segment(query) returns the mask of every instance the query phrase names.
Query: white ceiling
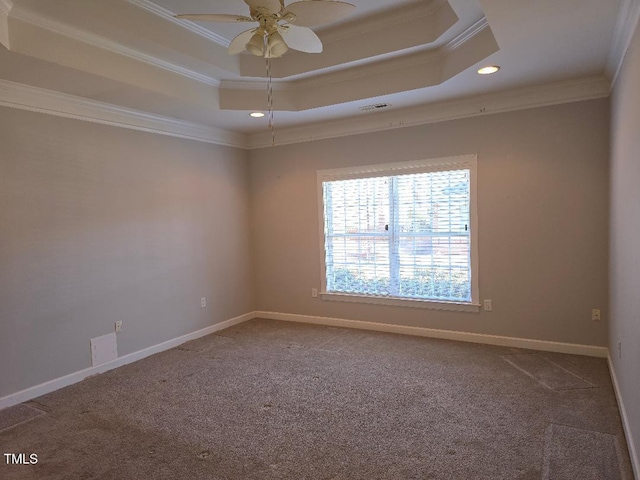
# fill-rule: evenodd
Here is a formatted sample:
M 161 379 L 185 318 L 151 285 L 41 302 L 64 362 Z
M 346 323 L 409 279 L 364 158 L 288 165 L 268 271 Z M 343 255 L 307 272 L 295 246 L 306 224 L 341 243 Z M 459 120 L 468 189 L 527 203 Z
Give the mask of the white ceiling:
M 385 118 L 402 117 L 404 111 L 459 99 L 581 79 L 604 78 L 614 39 L 616 24 L 623 0 L 448 0 L 401 1 L 397 0 L 351 0 L 357 12 L 340 23 L 316 30 L 325 43 L 325 52 L 317 56 L 292 52 L 273 62 L 276 79 L 276 126 L 281 130 L 343 119 L 374 118 L 383 112 L 360 112 L 359 106 L 386 102 L 393 106 L 384 111 Z M 0 0 L 0 16 L 5 11 L 8 30 L 4 36 L 0 19 L 0 79 L 246 134 L 262 135 L 268 122 L 248 117 L 249 110 L 265 108 L 264 60 L 247 55 L 229 57 L 224 45 L 248 26 L 241 24 L 196 23 L 172 20 L 171 13 L 220 13 L 247 14 L 247 6 L 239 0 Z M 476 74 L 477 67 L 495 63 L 502 67 L 499 73 L 484 78 Z

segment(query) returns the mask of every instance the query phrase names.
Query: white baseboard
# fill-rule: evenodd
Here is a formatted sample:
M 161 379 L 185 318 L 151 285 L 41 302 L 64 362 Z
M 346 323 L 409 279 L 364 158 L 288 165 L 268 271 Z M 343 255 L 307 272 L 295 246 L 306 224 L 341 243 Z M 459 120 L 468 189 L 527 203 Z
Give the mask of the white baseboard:
M 0 398 L 0 409 L 21 403 L 81 381 L 88 377 L 108 371 L 180 345 L 188 341 L 196 339 L 255 318 L 260 318 L 377 331 L 494 345 L 589 356 L 607 358 L 609 349 L 603 347 L 527 339 L 425 328 L 324 317 L 281 313 L 257 311 L 245 314 L 191 333 L 118 358 L 110 362 L 95 367 L 91 367 L 26 389 Z
M 324 317 L 258 311 L 254 313 L 255 318 L 260 318 L 296 322 L 378 331 L 426 337 L 519 348 L 605 358 L 608 354 L 608 349 L 604 347 L 547 341 L 464 332 L 398 325 Z
M 255 317 L 255 311 L 227 320 L 205 328 L 123 356 L 107 363 L 75 372 L 67 375 L 0 398 L 0 410 L 29 400 L 79 382 L 90 376 L 96 375 L 142 359 L 149 356 L 175 347 L 187 342 L 242 323 Z
M 635 443 L 632 434 L 623 400 L 619 387 L 614 367 L 610 354 L 608 354 L 607 357 L 610 374 L 620 413 L 628 448 L 634 474 L 636 479 L 640 480 L 640 461 L 638 457 L 638 453 L 635 447 Z

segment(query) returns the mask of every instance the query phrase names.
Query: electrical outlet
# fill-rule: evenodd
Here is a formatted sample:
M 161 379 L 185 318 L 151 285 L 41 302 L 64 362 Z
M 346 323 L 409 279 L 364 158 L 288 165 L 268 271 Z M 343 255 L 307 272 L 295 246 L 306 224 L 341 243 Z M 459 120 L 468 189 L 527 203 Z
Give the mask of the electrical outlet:
M 202 297 L 201 300 L 201 308 L 206 308 L 207 304 L 206 303 L 206 297 Z
M 599 309 L 592 309 L 592 321 L 597 322 L 599 322 L 601 319 L 601 313 Z
M 115 324 L 115 333 L 122 332 L 122 328 L 123 322 L 121 321 L 116 321 Z
M 318 296 L 318 289 L 316 288 L 312 288 L 311 291 L 311 295 L 313 298 L 317 298 Z
M 484 302 L 484 310 L 487 311 L 492 311 L 492 300 L 490 299 L 485 299 Z

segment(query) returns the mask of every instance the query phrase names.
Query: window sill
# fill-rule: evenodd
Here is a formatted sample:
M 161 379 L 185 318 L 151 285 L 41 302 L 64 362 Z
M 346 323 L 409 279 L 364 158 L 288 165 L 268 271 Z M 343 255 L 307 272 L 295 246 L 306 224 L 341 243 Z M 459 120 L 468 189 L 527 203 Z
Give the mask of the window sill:
M 471 303 L 453 302 L 425 300 L 391 297 L 361 295 L 327 292 L 321 292 L 321 298 L 324 300 L 357 303 L 374 304 L 392 306 L 454 311 L 471 312 L 480 312 L 480 304 Z

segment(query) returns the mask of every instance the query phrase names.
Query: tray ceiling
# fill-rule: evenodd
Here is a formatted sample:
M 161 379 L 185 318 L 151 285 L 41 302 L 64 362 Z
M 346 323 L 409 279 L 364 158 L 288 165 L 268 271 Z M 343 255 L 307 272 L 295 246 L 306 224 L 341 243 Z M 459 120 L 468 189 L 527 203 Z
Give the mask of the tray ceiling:
M 538 0 L 532 3 L 507 0 L 425 0 L 421 1 L 351 0 L 357 12 L 339 23 L 316 29 L 326 48 L 318 55 L 290 52 L 273 62 L 276 125 L 283 130 L 330 121 L 382 118 L 377 110 L 362 112 L 359 107 L 375 103 L 390 104 L 383 117 L 400 122 L 407 111 L 469 98 L 583 79 L 592 86 L 608 74 L 620 12 L 630 0 Z M 247 14 L 247 6 L 240 0 L 0 0 L 0 82 L 29 86 L 246 135 L 263 135 L 267 121 L 249 118 L 249 111 L 266 109 L 265 60 L 247 54 L 228 56 L 225 45 L 248 25 L 187 22 L 172 18 L 174 13 L 218 13 Z M 480 78 L 475 70 L 487 64 L 500 64 L 499 74 Z

